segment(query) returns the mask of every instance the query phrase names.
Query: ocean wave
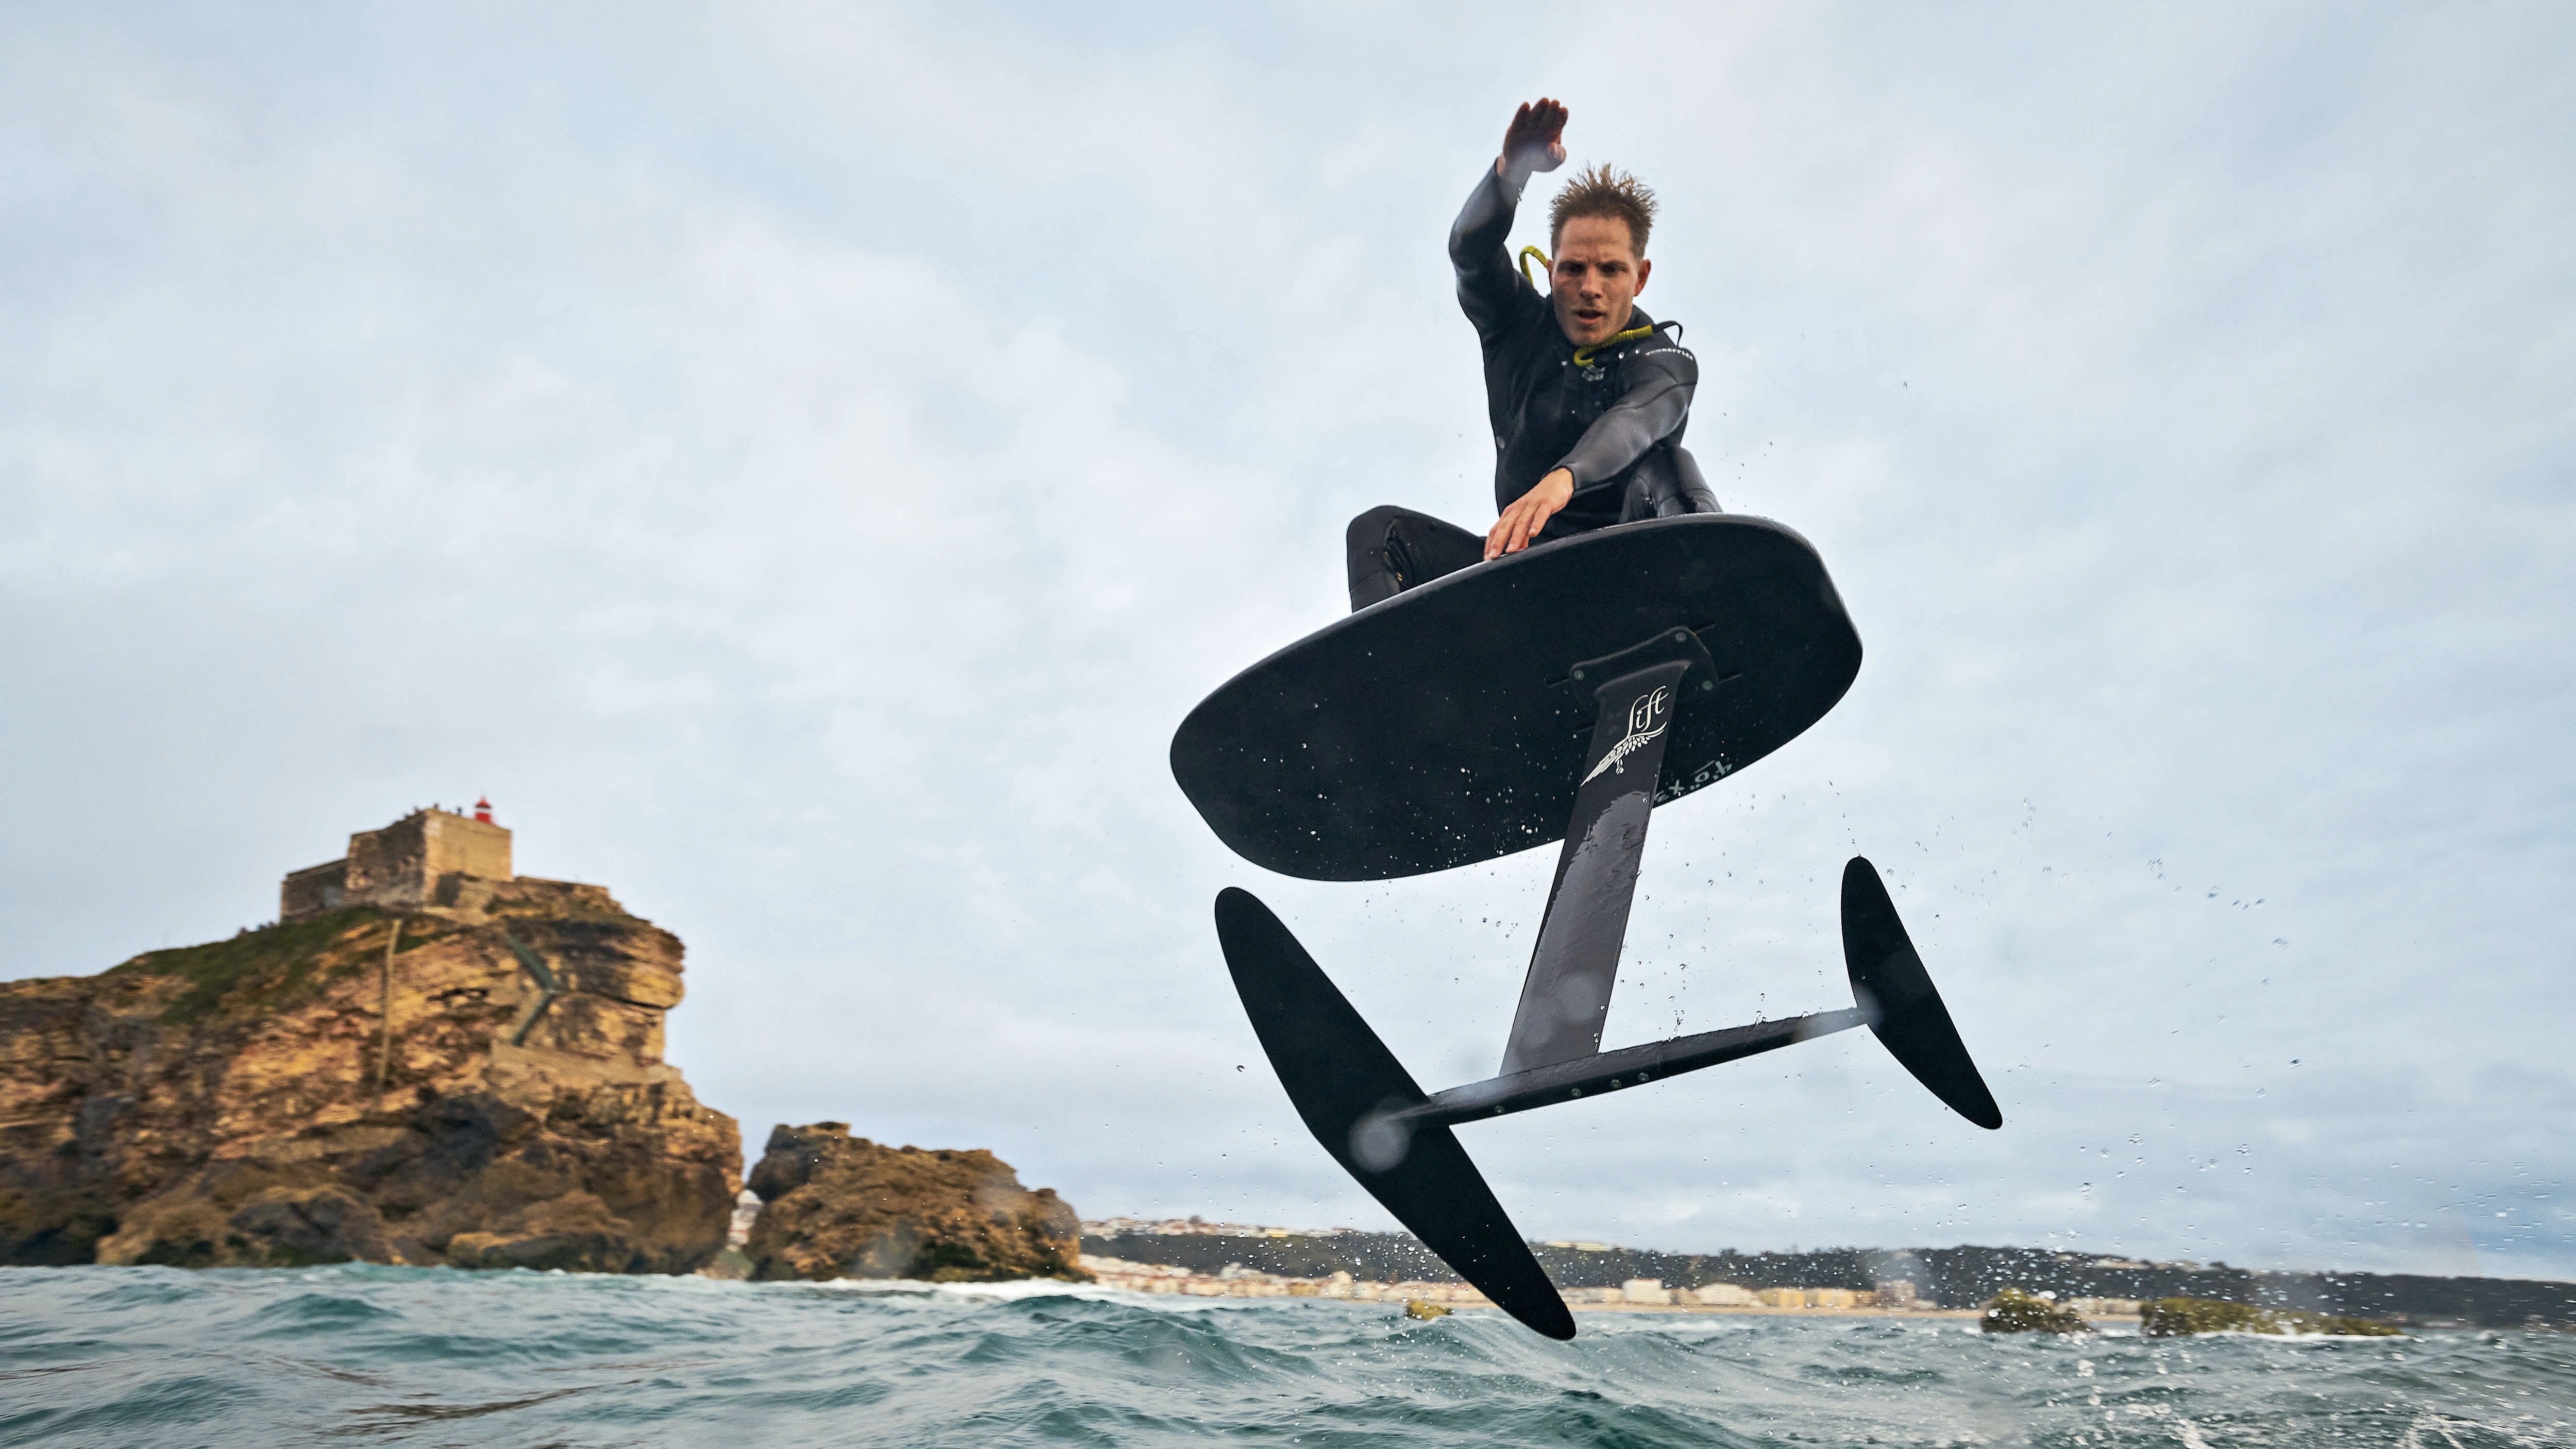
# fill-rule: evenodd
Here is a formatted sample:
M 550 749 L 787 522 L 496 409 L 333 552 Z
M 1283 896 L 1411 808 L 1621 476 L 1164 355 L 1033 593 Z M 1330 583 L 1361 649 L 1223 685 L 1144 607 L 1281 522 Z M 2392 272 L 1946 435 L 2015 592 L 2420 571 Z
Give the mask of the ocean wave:
M 767 1283 L 349 1266 L 275 1271 L 96 1268 L 0 1270 L 0 1444 L 203 1445 L 397 1444 L 1166 1445 L 1220 1438 L 1327 1446 L 1724 1445 L 2199 1445 L 2416 1444 L 2435 1448 L 2576 1443 L 2576 1341 L 2551 1333 L 2433 1332 L 2406 1339 L 1984 1335 L 1959 1322 L 1583 1313 L 1573 1343 L 1544 1341 L 1490 1309 L 1415 1323 L 1389 1303 L 1154 1296 L 1079 1284 Z

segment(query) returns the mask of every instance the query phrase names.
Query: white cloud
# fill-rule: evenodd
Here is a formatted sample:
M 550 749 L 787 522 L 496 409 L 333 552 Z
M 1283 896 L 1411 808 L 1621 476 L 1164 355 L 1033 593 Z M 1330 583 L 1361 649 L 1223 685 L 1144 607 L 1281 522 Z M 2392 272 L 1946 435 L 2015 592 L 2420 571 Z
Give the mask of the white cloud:
M 1577 157 L 1620 159 L 1664 192 L 1656 312 L 1685 320 L 1706 374 L 1691 437 L 1730 505 L 1785 519 L 1819 543 L 1871 651 L 1851 699 L 1740 784 L 1659 817 L 1613 1033 L 1625 1039 L 1840 1003 L 1831 882 L 1848 853 L 1879 860 L 2006 1107 L 2001 1135 L 1958 1125 L 1857 1036 L 1469 1135 L 1525 1229 L 1685 1246 L 2035 1240 L 2288 1265 L 2450 1262 L 2464 1230 L 2491 1269 L 2576 1274 L 2541 1126 L 2567 1094 L 2555 898 L 2568 875 L 2571 348 L 2565 21 L 2549 11 L 1904 15 L 1788 7 L 1634 13 L 1640 48 L 1559 53 L 1534 22 L 1339 15 L 1065 29 L 1011 12 L 776 7 L 266 26 L 15 16 L 0 95 L 0 637 L 20 820 L 0 869 L 13 972 L 76 972 L 265 915 L 275 876 L 417 802 L 494 795 L 532 872 L 605 880 L 693 946 L 673 1056 L 757 1140 L 773 1120 L 839 1117 L 878 1137 L 990 1146 L 1085 1207 L 1376 1222 L 1286 1112 L 1225 985 L 1205 911 L 1219 884 L 1260 890 L 1425 1077 L 1480 1074 L 1497 1052 L 1548 869 L 1544 856 L 1376 888 L 1271 881 L 1223 854 L 1169 786 L 1168 731 L 1202 691 L 1335 611 L 1342 520 L 1383 500 L 1477 521 L 1489 487 L 1471 338 L 1451 307 L 1440 237 L 1513 98 L 1543 88 L 1573 100 Z

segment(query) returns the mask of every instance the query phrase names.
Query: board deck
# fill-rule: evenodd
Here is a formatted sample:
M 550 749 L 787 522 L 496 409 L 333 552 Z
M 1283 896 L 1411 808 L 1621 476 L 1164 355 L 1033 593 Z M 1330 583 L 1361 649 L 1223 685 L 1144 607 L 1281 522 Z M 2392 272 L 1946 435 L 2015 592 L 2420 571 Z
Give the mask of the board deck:
M 1471 864 L 1562 840 L 1595 721 L 1593 696 L 1569 671 L 1676 627 L 1692 630 L 1717 671 L 1714 690 L 1688 689 L 1664 752 L 1654 803 L 1660 805 L 1740 771 L 1812 726 L 1846 693 L 1861 663 L 1861 643 L 1815 549 L 1787 526 L 1743 515 L 1686 515 L 1607 528 L 1459 571 L 1338 620 L 1245 670 L 1199 703 L 1176 732 L 1169 757 L 1179 786 L 1220 839 L 1256 866 L 1317 881 L 1391 879 Z

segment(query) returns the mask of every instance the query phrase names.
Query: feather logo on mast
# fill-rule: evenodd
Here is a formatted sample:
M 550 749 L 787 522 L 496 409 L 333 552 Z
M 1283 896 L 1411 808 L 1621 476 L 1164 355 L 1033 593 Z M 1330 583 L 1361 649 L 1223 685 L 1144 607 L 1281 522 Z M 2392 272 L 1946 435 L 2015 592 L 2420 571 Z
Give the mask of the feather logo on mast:
M 1658 686 L 1649 694 L 1641 696 L 1631 704 L 1627 731 L 1623 738 L 1606 753 L 1584 778 L 1582 783 L 1587 785 L 1605 771 L 1614 769 L 1624 774 L 1624 758 L 1660 736 L 1669 723 L 1668 713 L 1671 693 L 1670 686 Z

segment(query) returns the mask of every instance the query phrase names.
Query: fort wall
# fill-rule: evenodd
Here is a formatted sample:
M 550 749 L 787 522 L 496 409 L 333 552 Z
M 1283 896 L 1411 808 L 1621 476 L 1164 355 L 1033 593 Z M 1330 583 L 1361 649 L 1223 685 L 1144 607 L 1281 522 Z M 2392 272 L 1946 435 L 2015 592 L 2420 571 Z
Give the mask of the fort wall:
M 419 810 L 381 829 L 354 833 L 344 858 L 290 872 L 281 883 L 280 920 L 290 920 L 346 905 L 368 904 L 399 909 L 431 904 L 443 878 L 453 876 L 504 882 L 513 880 L 510 831 L 489 821 L 439 809 Z

